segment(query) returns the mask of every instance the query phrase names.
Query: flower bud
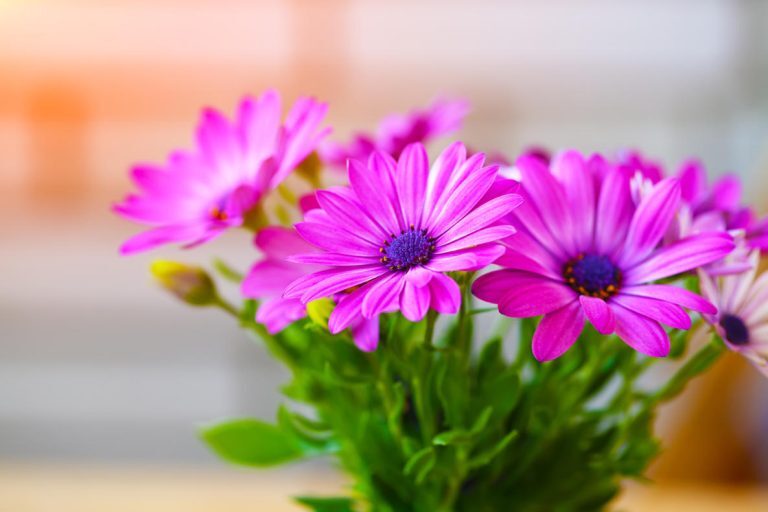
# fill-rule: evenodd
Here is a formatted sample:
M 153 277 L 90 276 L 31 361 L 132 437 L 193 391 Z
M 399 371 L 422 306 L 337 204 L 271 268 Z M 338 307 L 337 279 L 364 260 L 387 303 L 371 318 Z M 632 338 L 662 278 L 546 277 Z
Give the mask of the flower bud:
M 201 268 L 167 260 L 157 260 L 151 266 L 151 273 L 160 284 L 164 288 L 189 305 L 200 306 L 214 305 L 217 299 L 217 292 L 214 282 L 205 270 Z
M 322 298 L 309 302 L 306 307 L 307 309 L 307 315 L 313 323 L 326 329 L 328 329 L 328 320 L 335 306 L 334 302 L 328 298 Z

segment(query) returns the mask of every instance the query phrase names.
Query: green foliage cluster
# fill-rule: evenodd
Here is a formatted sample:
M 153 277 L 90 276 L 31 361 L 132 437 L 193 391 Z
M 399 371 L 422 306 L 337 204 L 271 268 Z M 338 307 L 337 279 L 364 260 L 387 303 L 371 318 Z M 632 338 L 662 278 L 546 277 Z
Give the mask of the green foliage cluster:
M 381 344 L 375 353 L 360 352 L 346 334 L 333 336 L 311 319 L 298 322 L 274 337 L 253 320 L 257 304 L 248 300 L 238 314 L 241 324 L 262 340 L 269 351 L 292 371 L 292 379 L 282 390 L 288 399 L 273 424 L 250 418 L 227 421 L 202 429 L 202 437 L 221 457 L 238 464 L 262 468 L 311 457 L 333 455 L 352 480 L 349 496 L 324 498 L 300 497 L 297 502 L 317 512 L 406 512 L 589 511 L 602 510 L 618 492 L 623 478 L 639 478 L 660 448 L 652 427 L 657 405 L 677 395 L 689 380 L 709 367 L 723 351 L 722 343 L 716 340 L 689 356 L 685 332 L 672 332 L 673 360 L 677 360 L 676 371 L 659 385 L 659 378 L 647 379 L 657 386 L 643 387 L 641 379 L 657 361 L 638 354 L 614 337 L 604 337 L 588 327 L 572 349 L 556 361 L 541 364 L 531 356 L 530 343 L 537 321 L 503 319 L 491 338 L 478 342 L 474 327 L 476 316 L 485 311 L 464 309 L 446 325 L 436 330 L 436 317 L 430 313 L 422 323 L 412 324 L 398 314 L 384 315 L 381 321 Z M 310 417 L 297 412 L 295 404 L 309 404 L 315 413 Z M 503 350 L 518 343 L 516 355 Z

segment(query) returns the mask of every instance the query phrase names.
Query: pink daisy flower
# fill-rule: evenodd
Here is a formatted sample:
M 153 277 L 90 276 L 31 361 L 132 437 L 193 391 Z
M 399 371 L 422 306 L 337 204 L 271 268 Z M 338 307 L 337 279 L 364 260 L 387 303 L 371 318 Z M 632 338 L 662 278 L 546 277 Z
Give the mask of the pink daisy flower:
M 756 277 L 759 260 L 759 251 L 755 250 L 750 255 L 751 269 L 739 275 L 713 276 L 706 272 L 699 272 L 701 289 L 704 296 L 718 307 L 717 314 L 705 314 L 705 319 L 710 323 L 729 348 L 745 356 L 757 366 L 768 377 L 768 272 Z
M 292 229 L 274 226 L 261 229 L 255 237 L 255 245 L 264 254 L 264 258 L 253 265 L 241 286 L 243 296 L 261 300 L 256 317 L 256 321 L 265 325 L 269 333 L 275 334 L 281 331 L 290 324 L 307 316 L 306 305 L 299 300 L 282 296 L 285 289 L 289 284 L 308 273 L 322 270 L 322 266 L 292 262 L 287 259 L 292 256 L 316 251 L 315 247 L 306 242 Z M 370 319 L 360 317 L 352 321 L 349 326 L 353 338 L 358 346 L 365 351 L 375 349 L 379 336 L 378 316 Z M 345 294 L 337 294 L 336 298 L 341 304 L 347 299 Z
M 277 187 L 297 165 L 309 155 L 330 130 L 319 128 L 328 106 L 309 98 L 299 99 L 281 124 L 281 97 L 271 89 L 256 99 L 247 98 L 242 102 L 236 119 L 232 122 L 213 109 L 204 110 L 197 134 L 197 152 L 173 152 L 165 166 L 142 165 L 133 168 L 132 177 L 141 193 L 129 196 L 113 208 L 116 212 L 136 222 L 148 225 L 152 228 L 130 239 L 120 248 L 123 254 L 135 253 L 169 243 L 196 245 L 210 240 L 229 228 L 242 225 L 246 217 L 258 204 L 266 193 Z
M 376 136 L 363 133 L 358 134 L 347 144 L 328 142 L 321 149 L 321 155 L 324 161 L 339 167 L 345 167 L 348 159 L 366 161 L 374 151 L 379 150 L 398 158 L 406 146 L 415 142 L 425 143 L 434 138 L 454 132 L 460 129 L 464 118 L 469 111 L 469 103 L 463 100 L 438 100 L 426 109 L 413 111 L 405 115 L 393 114 L 384 118 L 380 124 Z
M 614 333 L 637 351 L 652 356 L 666 356 L 669 350 L 669 338 L 660 323 L 687 330 L 692 322 L 682 307 L 713 314 L 715 308 L 699 296 L 671 285 L 649 283 L 670 277 L 719 259 L 732 250 L 734 245 L 730 235 L 723 233 L 700 234 L 659 249 L 659 243 L 680 205 L 680 183 L 674 179 L 661 180 L 636 206 L 631 197 L 630 172 L 619 167 L 604 171 L 605 163 L 599 156 L 586 162 L 578 152 L 570 151 L 557 156 L 550 169 L 537 158 L 524 156 L 516 163 L 522 174 L 521 184 L 525 203 L 512 214 L 519 232 L 507 245 L 507 252 L 496 263 L 507 268 L 488 273 L 475 280 L 473 291 L 480 299 L 497 304 L 501 313 L 515 318 L 544 315 L 533 337 L 533 353 L 538 360 L 549 360 L 559 357 L 576 341 L 588 319 L 602 335 Z
M 323 251 L 292 258 L 299 263 L 324 265 L 331 268 L 301 277 L 287 288 L 285 296 L 299 299 L 304 303 L 344 291 L 350 292 L 345 301 L 339 303 L 328 322 L 331 332 L 340 332 L 359 314 L 366 318 L 373 318 L 380 313 L 400 310 L 411 321 L 420 321 L 430 308 L 441 313 L 457 313 L 461 300 L 459 286 L 444 272 L 477 270 L 493 262 L 505 250 L 497 241 L 514 234 L 515 230 L 511 225 L 497 223 L 522 202 L 522 198 L 515 193 L 487 195 L 495 182 L 497 166 L 484 166 L 484 156 L 478 153 L 467 159 L 465 147 L 459 142 L 449 146 L 430 167 L 424 145 L 416 143 L 407 147 L 397 161 L 383 152 L 374 152 L 366 165 L 355 160 L 348 161 L 350 186 L 317 192 L 316 196 L 321 208 L 307 213 L 304 222 L 297 224 L 296 229 L 302 237 Z
M 741 205 L 742 193 L 742 184 L 737 175 L 727 174 L 710 185 L 703 165 L 698 160 L 689 160 L 681 168 L 678 174 L 681 184 L 682 199 L 687 206 L 685 222 L 690 234 L 720 229 L 735 230 L 742 230 L 748 247 L 768 251 L 768 219 L 758 220 L 752 209 Z

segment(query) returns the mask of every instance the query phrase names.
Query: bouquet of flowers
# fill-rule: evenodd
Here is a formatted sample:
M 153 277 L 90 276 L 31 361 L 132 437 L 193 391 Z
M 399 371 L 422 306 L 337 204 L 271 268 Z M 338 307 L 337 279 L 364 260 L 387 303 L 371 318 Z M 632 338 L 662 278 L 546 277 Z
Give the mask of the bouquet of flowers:
M 328 106 L 308 97 L 297 100 L 283 120 L 279 93 L 272 91 L 243 100 L 233 121 L 211 109 L 202 114 L 195 150 L 173 152 L 165 165 L 140 165 L 131 174 L 139 191 L 114 207 L 121 216 L 152 227 L 122 245 L 123 255 L 175 243 L 191 249 L 237 227 L 253 234 L 255 264 L 243 273 L 216 259 L 211 274 L 202 268 L 169 261 L 157 261 L 151 269 L 162 285 L 188 304 L 221 308 L 293 372 L 274 422 L 250 418 L 228 420 L 202 429 L 201 436 L 222 458 L 245 466 L 265 467 L 311 457 L 333 456 L 351 479 L 347 497 L 298 497 L 299 502 L 316 511 L 553 511 L 600 510 L 616 495 L 624 478 L 639 478 L 660 448 L 652 427 L 657 406 L 679 394 L 689 380 L 707 369 L 727 349 L 742 353 L 768 374 L 768 273 L 757 277 L 761 251 L 768 249 L 768 223 L 741 204 L 740 181 L 729 175 L 710 185 L 701 164 L 693 159 L 672 174 L 637 153 L 586 156 L 576 151 L 527 151 L 511 163 L 501 156 L 487 157 L 456 141 L 430 157 L 424 143 L 457 130 L 469 109 L 465 101 L 442 100 L 423 110 L 384 119 L 376 134 L 360 134 L 347 144 L 331 143 L 324 119 Z M 229 301 L 218 291 L 233 280 L 241 299 Z

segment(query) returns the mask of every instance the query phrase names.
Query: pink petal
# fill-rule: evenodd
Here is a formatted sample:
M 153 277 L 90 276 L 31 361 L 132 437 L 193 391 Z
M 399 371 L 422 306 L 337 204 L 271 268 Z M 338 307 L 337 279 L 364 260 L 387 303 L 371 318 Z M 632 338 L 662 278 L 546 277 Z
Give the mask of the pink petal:
M 405 277 L 407 281 L 415 286 L 420 287 L 425 287 L 436 273 L 432 271 L 420 266 L 412 268 L 408 270 Z
M 668 355 L 670 347 L 669 339 L 667 334 L 659 323 L 644 316 L 633 312 L 617 304 L 613 304 L 612 309 L 616 322 L 616 334 L 631 347 L 641 353 L 653 357 L 664 357 Z
M 574 219 L 574 235 L 576 247 L 587 247 L 592 244 L 596 204 L 596 198 L 594 181 L 591 173 L 588 169 L 582 155 L 576 151 L 571 150 L 563 153 L 554 159 L 552 166 L 552 172 L 563 184 L 571 210 L 579 213 L 578 218 Z
M 740 205 L 742 193 L 741 181 L 738 176 L 732 175 L 728 175 L 723 177 L 714 184 L 711 193 L 714 200 L 714 205 L 717 209 L 729 212 L 737 209 Z
M 691 319 L 679 305 L 652 298 L 620 294 L 611 299 L 612 303 L 619 304 L 627 309 L 643 315 L 651 319 L 666 325 L 679 329 L 688 330 L 691 326 Z
M 444 254 L 459 250 L 475 247 L 479 245 L 499 241 L 509 237 L 516 233 L 516 229 L 510 225 L 499 225 L 481 229 L 464 237 L 445 244 L 441 241 L 435 254 Z
M 492 243 L 454 251 L 448 253 L 435 255 L 425 266 L 429 269 L 437 272 L 460 271 L 473 271 L 480 270 L 491 264 L 503 254 L 505 249 L 500 245 Z
M 286 261 L 310 265 L 343 266 L 372 265 L 376 263 L 380 263 L 378 256 L 362 256 L 349 254 L 329 253 L 323 253 L 318 252 L 306 254 L 298 254 L 288 257 Z
M 428 286 L 418 287 L 406 280 L 403 287 L 402 293 L 400 297 L 400 308 L 404 316 L 409 320 L 413 322 L 417 322 L 424 318 L 429 308 L 431 296 Z
M 446 197 L 442 206 L 431 212 L 429 224 L 425 226 L 429 229 L 430 233 L 437 235 L 446 231 L 462 219 L 475 207 L 490 188 L 493 183 L 498 170 L 497 166 L 493 166 L 480 169 L 474 173 L 466 176 L 456 187 L 454 191 Z
M 535 331 L 532 342 L 532 349 L 535 358 L 540 361 L 548 361 L 559 357 L 569 349 L 577 339 L 584 326 L 584 314 L 578 301 L 574 300 L 572 302 L 544 316 Z
M 400 273 L 391 272 L 384 275 L 371 285 L 362 302 L 362 315 L 367 318 L 373 318 L 386 310 L 389 305 L 399 297 L 405 282 L 404 275 Z
M 275 296 L 281 296 L 285 290 L 292 282 L 301 277 L 304 273 L 302 267 L 286 262 L 274 260 L 267 260 L 254 264 L 241 284 L 241 291 L 243 296 L 253 298 L 261 298 Z
M 407 225 L 414 225 L 417 229 L 422 227 L 422 210 L 424 206 L 429 170 L 429 161 L 424 145 L 417 143 L 406 147 L 398 161 L 396 181 L 403 211 L 404 219 Z
M 674 303 L 689 309 L 702 313 L 713 315 L 717 313 L 717 308 L 702 297 L 683 288 L 669 285 L 643 285 L 641 286 L 631 286 L 622 288 L 622 294 L 654 298 L 668 302 Z
M 295 224 L 295 228 L 303 239 L 315 246 L 330 252 L 343 252 L 347 254 L 359 256 L 372 256 L 379 254 L 379 246 L 356 237 L 352 235 L 347 231 L 338 227 L 333 224 L 321 223 L 306 221 Z
M 270 334 L 275 334 L 283 329 L 291 323 L 305 317 L 306 315 L 306 307 L 297 299 L 291 299 L 276 298 L 263 302 L 259 307 L 256 317 L 256 321 L 265 325 Z
M 577 294 L 563 283 L 554 281 L 535 274 L 514 270 L 503 270 L 492 273 L 493 279 L 503 281 L 507 288 L 507 293 L 502 296 L 499 302 L 499 311 L 506 316 L 521 318 L 542 315 L 560 308 L 577 299 Z M 476 290 L 482 290 L 481 286 Z M 477 295 L 482 299 L 482 295 Z
M 594 234 L 597 253 L 609 255 L 613 254 L 625 239 L 634 208 L 631 196 L 629 178 L 626 171 L 610 168 L 603 182 L 598 200 L 597 213 Z
M 167 226 L 151 229 L 134 236 L 127 240 L 120 248 L 121 255 L 129 255 L 149 250 L 168 243 L 193 243 L 203 240 L 209 240 L 223 232 L 223 228 L 218 228 L 214 225 L 196 224 L 198 225 L 180 226 Z
M 461 292 L 457 283 L 451 278 L 443 274 L 434 274 L 428 285 L 431 296 L 431 308 L 440 313 L 447 314 L 454 314 L 458 312 L 461 304 Z
M 375 351 L 378 345 L 379 339 L 379 316 L 369 319 L 360 317 L 350 328 L 354 342 L 359 349 L 365 352 Z
M 606 335 L 613 333 L 615 329 L 615 320 L 610 307 L 603 299 L 595 297 L 584 296 L 580 296 L 579 299 L 581 305 L 587 318 L 601 334 Z
M 690 160 L 684 163 L 678 175 L 681 187 L 681 197 L 683 201 L 690 205 L 694 205 L 703 197 L 706 192 L 707 184 L 707 180 L 706 173 L 700 162 L 696 160 Z
M 330 315 L 328 323 L 329 331 L 333 334 L 337 334 L 345 329 L 357 320 L 362 319 L 361 314 L 362 301 L 372 285 L 369 283 L 362 286 L 351 293 L 343 296 L 339 299 L 336 306 Z
M 398 216 L 394 204 L 395 198 L 394 191 L 374 169 L 370 169 L 355 160 L 348 160 L 348 171 L 350 183 L 358 198 L 365 203 L 370 214 L 383 229 L 391 234 L 399 232 L 401 228 L 398 221 Z M 371 155 L 371 161 L 381 162 L 385 161 L 378 154 Z
M 544 224 L 551 233 L 559 237 L 561 246 L 569 253 L 574 253 L 576 249 L 573 236 L 573 221 L 563 185 L 553 176 L 547 167 L 537 158 L 524 155 L 518 159 L 517 166 L 522 174 L 522 184 L 526 193 L 530 196 L 531 202 L 539 213 Z
M 680 202 L 680 185 L 677 179 L 668 178 L 655 185 L 651 193 L 642 199 L 632 219 L 624 246 L 625 248 L 619 263 L 624 266 L 628 267 L 644 259 L 656 248 L 678 210 Z
M 457 141 L 448 146 L 437 158 L 430 169 L 428 180 L 427 193 L 425 204 L 425 210 L 426 214 L 423 220 L 427 220 L 431 219 L 431 212 L 438 210 L 438 203 L 441 197 L 445 192 L 450 190 L 448 185 L 452 182 L 452 177 L 457 168 L 463 164 L 466 158 L 466 149 L 462 143 Z
M 338 226 L 353 235 L 375 245 L 381 244 L 390 235 L 384 229 L 370 218 L 366 209 L 361 206 L 348 188 L 338 188 L 334 189 L 320 190 L 315 194 L 321 207 Z
M 477 207 L 457 222 L 449 229 L 441 234 L 434 233 L 433 236 L 439 237 L 442 243 L 446 243 L 460 239 L 489 226 L 499 220 L 521 204 L 523 200 L 521 195 L 515 194 L 511 194 L 495 198 Z
M 314 251 L 314 246 L 306 242 L 295 230 L 287 228 L 275 226 L 270 226 L 260 230 L 255 237 L 255 245 L 266 255 L 271 258 L 278 259 L 284 259 L 292 255 Z
M 707 233 L 692 236 L 660 249 L 654 255 L 625 272 L 625 282 L 629 285 L 644 283 L 672 276 L 707 264 L 720 259 L 732 251 L 735 245 L 731 236 L 726 233 Z
M 385 269 L 380 265 L 368 267 L 345 267 L 329 269 L 311 274 L 298 279 L 289 285 L 283 295 L 288 298 L 300 297 L 304 303 L 323 297 L 327 297 L 371 280 L 385 273 Z

